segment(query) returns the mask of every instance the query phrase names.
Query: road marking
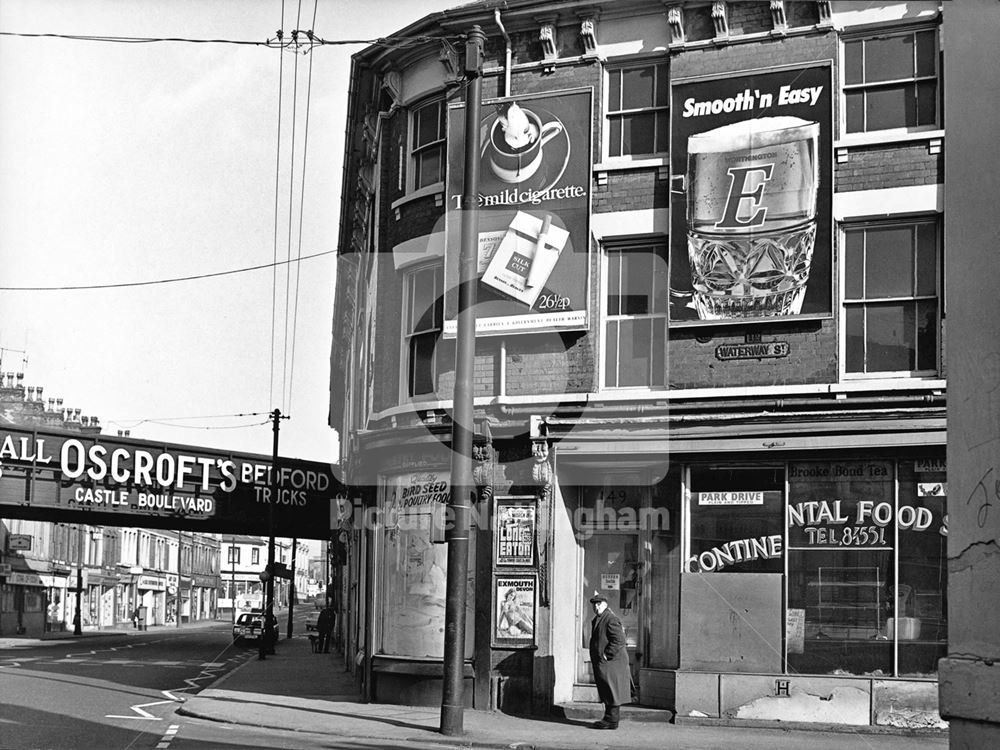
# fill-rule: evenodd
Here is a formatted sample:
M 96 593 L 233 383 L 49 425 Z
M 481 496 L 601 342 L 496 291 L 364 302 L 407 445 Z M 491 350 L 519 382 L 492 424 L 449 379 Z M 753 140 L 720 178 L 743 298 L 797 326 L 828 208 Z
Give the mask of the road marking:
M 169 746 L 172 740 L 176 735 L 180 727 L 179 725 L 171 725 L 165 732 L 158 744 L 155 746 L 157 750 L 166 750 Z
M 175 701 L 166 700 L 162 701 L 152 702 L 130 706 L 130 709 L 136 712 L 136 715 L 106 715 L 106 718 L 129 719 L 154 720 L 158 721 L 162 719 L 144 710 L 147 707 L 171 703 Z

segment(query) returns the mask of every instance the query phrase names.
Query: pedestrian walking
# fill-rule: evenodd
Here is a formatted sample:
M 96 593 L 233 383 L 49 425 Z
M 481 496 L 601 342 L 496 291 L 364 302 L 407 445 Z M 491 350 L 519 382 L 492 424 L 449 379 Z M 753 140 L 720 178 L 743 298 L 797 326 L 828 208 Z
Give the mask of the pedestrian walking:
M 329 653 L 331 637 L 334 627 L 334 615 L 333 610 L 329 607 L 325 607 L 319 614 L 317 622 L 317 630 L 319 634 L 320 643 L 317 650 L 321 650 L 324 653 Z
M 602 594 L 597 593 L 589 599 L 595 615 L 592 622 L 592 629 L 589 647 L 592 665 L 599 698 L 605 706 L 605 716 L 591 726 L 598 729 L 617 729 L 619 725 L 621 704 L 631 702 L 631 690 L 632 682 L 624 627 L 616 614 L 609 608 L 607 598 Z

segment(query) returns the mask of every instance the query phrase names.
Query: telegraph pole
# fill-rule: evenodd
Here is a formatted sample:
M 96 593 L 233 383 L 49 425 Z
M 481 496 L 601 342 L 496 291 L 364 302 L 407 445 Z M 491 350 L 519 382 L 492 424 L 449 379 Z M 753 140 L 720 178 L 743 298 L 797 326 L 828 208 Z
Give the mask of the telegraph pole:
M 289 586 L 288 603 L 288 611 L 287 622 L 286 639 L 292 638 L 293 632 L 293 610 L 296 593 L 295 580 L 296 559 L 297 551 L 297 537 L 293 538 L 291 565 L 291 577 Z
M 465 72 L 467 80 L 465 123 L 465 164 L 462 203 L 458 293 L 456 375 L 454 394 L 450 507 L 453 524 L 447 531 L 448 549 L 443 684 L 440 732 L 445 735 L 463 734 L 464 708 L 464 671 L 470 508 L 475 489 L 472 473 L 475 324 L 478 242 L 478 194 L 480 165 L 479 134 L 481 116 L 482 62 L 485 35 L 477 24 L 470 32 L 465 46 Z
M 276 409 L 271 414 L 273 435 L 272 462 L 270 480 L 270 494 L 268 504 L 268 560 L 265 572 L 265 603 L 263 636 L 260 640 L 258 658 L 264 660 L 267 654 L 275 654 L 274 607 L 274 573 L 275 551 L 274 516 L 274 506 L 277 501 L 279 484 L 278 459 L 279 431 L 279 423 L 282 418 L 289 418 L 282 416 L 280 410 Z
M 78 560 L 77 573 L 76 594 L 74 612 L 74 635 L 78 636 L 82 635 L 82 605 L 83 581 L 83 526 L 77 525 L 77 556 Z

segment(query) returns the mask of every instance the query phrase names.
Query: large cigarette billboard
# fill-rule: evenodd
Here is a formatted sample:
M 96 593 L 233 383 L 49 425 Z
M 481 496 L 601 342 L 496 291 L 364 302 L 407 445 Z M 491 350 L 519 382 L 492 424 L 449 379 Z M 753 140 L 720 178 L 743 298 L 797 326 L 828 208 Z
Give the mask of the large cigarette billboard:
M 745 72 L 720 77 L 679 79 L 672 82 L 671 169 L 674 183 L 671 203 L 670 322 L 677 325 L 736 324 L 792 318 L 815 318 L 832 316 L 832 100 L 830 63 L 824 62 L 792 68 Z
M 590 88 L 484 101 L 476 139 L 481 168 L 478 188 L 479 228 L 477 255 L 477 333 L 481 335 L 547 330 L 583 329 L 587 327 L 590 235 L 589 226 L 591 184 L 592 92 Z M 458 272 L 465 156 L 465 105 L 460 103 L 449 108 L 445 286 L 445 334 L 454 334 L 456 329 Z

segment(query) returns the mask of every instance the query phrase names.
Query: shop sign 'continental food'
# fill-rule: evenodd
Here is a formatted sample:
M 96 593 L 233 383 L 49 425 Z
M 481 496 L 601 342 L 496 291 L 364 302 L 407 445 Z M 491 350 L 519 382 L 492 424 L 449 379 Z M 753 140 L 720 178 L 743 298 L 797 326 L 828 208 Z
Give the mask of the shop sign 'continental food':
M 224 524 L 222 530 L 267 531 L 262 526 L 273 503 L 275 527 L 301 529 L 302 536 L 325 535 L 329 500 L 340 486 L 327 464 L 282 459 L 274 475 L 270 458 L 202 450 L 198 448 L 50 431 L 35 431 L 10 428 L 0 433 L 0 506 L 10 515 L 10 505 L 37 518 L 41 509 L 87 515 L 88 522 L 133 524 L 168 518 Z

